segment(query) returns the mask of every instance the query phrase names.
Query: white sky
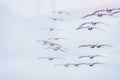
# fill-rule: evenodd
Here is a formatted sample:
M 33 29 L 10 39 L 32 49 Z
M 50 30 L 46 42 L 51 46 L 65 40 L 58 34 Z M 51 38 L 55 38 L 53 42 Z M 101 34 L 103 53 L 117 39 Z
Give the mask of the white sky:
M 83 16 L 98 9 L 114 8 L 118 8 L 120 4 L 120 0 L 99 0 L 101 1 L 95 0 L 39 0 L 0 0 L 0 18 L 0 38 L 1 36 L 0 45 L 0 66 L 0 80 L 55 80 L 108 80 L 119 80 L 120 78 L 119 74 L 120 70 L 120 46 L 119 42 L 120 40 L 119 36 L 120 32 L 119 22 L 120 20 L 120 16 L 118 15 L 117 14 L 118 18 L 111 17 L 97 18 L 90 18 L 83 20 L 80 18 Z M 40 44 L 36 43 L 35 41 L 39 39 L 46 39 L 50 37 L 57 37 L 55 36 L 67 38 L 66 39 L 68 40 L 58 43 L 60 43 L 71 50 L 68 53 L 56 52 L 49 50 L 44 49 L 44 47 Z M 89 21 L 100 21 L 110 25 L 109 27 L 103 26 L 99 26 L 105 30 L 105 32 L 100 31 L 98 30 L 90 32 L 86 30 L 76 31 L 75 30 L 78 26 L 84 22 Z M 69 67 L 70 68 L 58 67 L 54 67 L 53 65 L 55 64 L 71 62 L 79 63 L 80 62 L 95 62 L 93 61 L 98 61 L 106 63 L 105 65 L 94 66 L 93 68 L 90 68 L 86 66 L 83 66 L 79 68 Z M 85 44 L 87 43 L 105 43 L 110 44 L 114 46 L 114 48 L 100 49 L 93 49 L 83 48 L 79 49 L 78 46 L 81 44 Z M 105 55 L 106 57 L 98 59 L 93 60 L 85 59 L 78 60 L 77 57 L 82 55 L 93 54 L 97 54 L 95 53 Z M 38 60 L 37 58 L 41 56 L 53 56 L 64 57 L 68 59 L 66 60 L 56 60 L 51 62 L 44 60 Z M 53 10 L 63 10 L 67 11 L 71 13 L 70 15 L 52 15 L 51 12 Z M 46 27 L 52 27 L 54 24 L 56 28 L 62 29 L 63 31 L 50 32 L 46 30 L 42 30 L 41 28 Z M 48 19 L 49 17 L 53 17 L 54 16 L 60 17 L 66 19 L 62 22 L 56 22 L 56 23 Z M 51 4 L 56 3 L 53 5 Z

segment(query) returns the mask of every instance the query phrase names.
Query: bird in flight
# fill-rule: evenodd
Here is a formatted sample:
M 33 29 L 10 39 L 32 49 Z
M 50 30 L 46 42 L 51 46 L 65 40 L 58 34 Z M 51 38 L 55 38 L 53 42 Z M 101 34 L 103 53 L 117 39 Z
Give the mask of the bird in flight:
M 59 31 L 63 31 L 61 29 L 53 28 L 41 28 L 44 29 L 51 31 L 56 31 L 54 30 Z
M 53 66 L 62 66 L 67 67 L 71 65 L 73 65 L 73 63 L 68 63 L 64 64 L 57 64 Z
M 94 63 L 83 63 L 80 65 L 87 65 L 91 67 L 98 64 L 103 64 L 105 63 L 96 62 Z
M 63 21 L 63 19 L 59 18 L 49 18 L 47 19 L 52 19 L 54 21 Z
M 118 11 L 120 11 L 120 8 L 110 8 L 112 9 L 107 8 L 106 9 L 100 10 L 98 10 L 92 13 L 93 14 L 101 12 L 113 13 L 114 10 L 115 12 Z
M 114 12 L 110 14 L 106 13 L 101 14 L 103 13 L 99 13 L 89 14 L 81 18 L 83 19 L 90 16 L 94 16 L 101 17 L 106 16 L 110 16 L 115 17 L 112 15 L 120 12 L 120 11 L 116 11 L 118 12 Z
M 64 14 L 65 14 L 69 15 L 70 13 L 66 11 L 53 11 L 53 13 Z
M 84 57 L 88 58 L 87 57 L 91 59 L 94 59 L 96 57 L 105 57 L 101 55 L 90 55 L 86 56 L 81 56 L 77 58 L 86 58 Z
M 97 29 L 103 31 L 105 31 L 97 27 L 85 26 L 86 27 L 82 26 L 84 27 L 79 27 L 75 30 L 84 29 L 86 28 L 90 31 L 94 29 Z
M 100 22 L 86 22 L 82 24 L 81 23 L 80 27 L 84 26 L 88 24 L 92 24 L 90 25 L 95 26 L 98 24 L 102 24 L 108 26 L 107 24 Z
M 89 44 L 87 45 L 83 45 L 79 46 L 79 48 L 83 47 L 87 47 L 94 48 L 98 45 L 96 44 Z
M 60 40 L 65 40 L 65 38 L 60 38 L 56 37 L 54 38 L 50 38 L 47 40 L 57 40 L 55 41 L 62 39 Z
M 104 47 L 102 48 L 107 47 L 111 47 L 112 49 L 113 46 L 105 44 L 91 44 L 87 45 L 83 45 L 79 46 L 79 48 L 84 47 L 96 48 L 94 47 L 98 48 L 100 48 Z
M 51 60 L 58 59 L 64 59 L 66 58 L 56 57 L 40 57 L 37 59 L 47 59 L 51 61 Z
M 38 40 L 35 42 L 43 42 L 43 45 L 50 44 L 52 43 L 50 41 L 42 40 Z

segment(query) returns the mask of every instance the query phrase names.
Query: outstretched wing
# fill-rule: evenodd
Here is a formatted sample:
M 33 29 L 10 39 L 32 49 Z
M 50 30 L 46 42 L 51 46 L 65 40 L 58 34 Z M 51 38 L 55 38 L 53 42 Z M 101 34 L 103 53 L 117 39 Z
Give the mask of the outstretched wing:
M 105 64 L 100 62 L 96 62 L 91 64 L 94 64 L 92 65 L 99 64 Z
M 103 57 L 105 56 L 99 55 L 93 55 L 93 57 Z
M 37 59 L 41 59 L 48 58 L 50 57 L 40 57 Z
M 93 14 L 89 14 L 83 17 L 81 18 L 83 19 L 90 16 L 95 15 Z
M 79 48 L 83 47 L 87 47 L 92 45 L 82 45 L 80 46 L 79 47 Z
M 101 46 L 113 47 L 114 46 L 104 44 L 102 45 Z
M 87 27 L 79 27 L 75 30 L 78 30 L 84 28 L 89 28 L 89 26 L 85 26 Z
M 98 10 L 92 13 L 93 14 L 97 14 L 95 13 L 106 11 L 104 10 Z
M 90 57 L 88 56 L 79 56 L 81 57 L 77 57 L 79 58 Z
M 99 30 L 104 31 L 104 30 L 97 27 L 92 27 Z

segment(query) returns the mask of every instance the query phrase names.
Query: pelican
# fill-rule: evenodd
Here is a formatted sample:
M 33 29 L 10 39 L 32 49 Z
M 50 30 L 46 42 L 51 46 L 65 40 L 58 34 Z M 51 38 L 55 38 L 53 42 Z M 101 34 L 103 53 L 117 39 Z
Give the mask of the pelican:
M 38 40 L 35 42 L 41 42 L 39 41 L 43 42 L 43 45 L 50 44 L 52 43 L 50 41 L 42 40 Z
M 91 59 L 94 59 L 96 57 L 105 57 L 101 55 L 90 55 L 86 56 L 81 56 L 77 58 L 83 58 L 87 57 Z
M 98 45 L 96 44 L 93 45 L 91 44 L 87 45 L 83 45 L 79 46 L 79 48 L 83 47 L 87 47 L 94 48 Z
M 46 59 L 50 60 L 59 59 L 64 59 L 66 58 L 56 57 L 40 57 L 37 59 Z
M 60 38 L 56 37 L 54 38 L 50 38 L 47 40 L 61 40 L 59 39 L 65 40 L 65 38 Z
M 70 15 L 69 14 L 71 13 L 64 11 L 53 11 L 53 13 L 64 14 Z
M 49 18 L 47 19 L 51 19 L 55 21 L 63 21 L 63 19 L 59 18 Z
M 108 9 L 98 10 L 92 13 L 94 14 L 99 12 L 103 12 L 112 13 L 114 11 L 119 11 L 120 9 L 120 8 L 111 8 L 113 9 L 106 8 Z
M 82 65 L 87 65 L 91 67 L 97 64 L 103 64 L 105 63 L 96 62 L 94 63 L 82 63 Z
M 57 64 L 53 66 L 59 66 L 64 65 L 62 66 L 67 67 L 73 64 L 74 63 L 68 63 L 64 64 Z
M 96 29 L 103 31 L 105 31 L 97 27 L 94 27 L 86 26 L 84 27 L 79 27 L 75 30 L 83 29 L 87 28 L 87 29 L 91 31 L 91 30 Z
M 92 24 L 92 26 L 96 26 L 98 24 L 102 24 L 108 26 L 107 24 L 100 22 L 86 22 L 80 25 L 80 27 L 81 27 L 88 24 Z
M 44 29 L 48 29 L 49 31 L 53 31 L 57 30 L 58 31 L 63 31 L 61 29 L 53 28 L 41 28 Z
M 101 14 L 103 13 L 99 13 L 89 14 L 81 18 L 83 19 L 87 17 L 92 16 L 102 17 L 108 15 L 106 16 L 111 16 L 115 17 L 112 15 L 116 13 L 115 12 L 110 14 L 105 13 Z M 117 13 L 118 13 L 118 12 L 117 11 Z

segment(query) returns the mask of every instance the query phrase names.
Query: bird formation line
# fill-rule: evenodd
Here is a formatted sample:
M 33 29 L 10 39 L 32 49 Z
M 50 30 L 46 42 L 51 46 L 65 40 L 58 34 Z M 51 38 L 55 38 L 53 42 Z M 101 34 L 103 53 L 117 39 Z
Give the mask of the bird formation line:
M 85 59 L 89 58 L 87 59 L 91 59 L 90 60 L 85 60 L 88 61 L 90 62 L 84 62 L 74 63 L 72 63 L 72 62 L 60 64 L 58 63 L 54 65 L 55 67 L 62 66 L 67 67 L 71 66 L 78 67 L 84 65 L 91 67 L 95 66 L 93 65 L 99 65 L 97 64 L 101 65 L 106 63 L 102 62 L 96 61 L 95 62 L 91 62 L 89 61 L 92 60 L 94 60 L 96 58 L 103 58 L 106 56 L 97 53 L 94 55 L 83 55 L 76 58 L 79 60 L 84 58 Z M 54 37 L 48 36 L 50 37 L 46 40 L 37 40 L 37 42 L 42 42 L 44 47 L 45 46 L 47 45 L 47 48 L 44 49 L 48 50 L 50 50 L 48 49 L 55 51 L 57 54 L 57 51 L 64 52 L 62 53 L 66 53 L 70 50 L 69 49 L 58 43 L 55 43 L 61 41 L 61 40 L 65 41 L 66 40 L 67 42 L 67 39 L 63 37 Z M 88 17 L 92 17 L 95 16 L 99 17 L 108 16 L 113 16 L 114 18 L 114 15 L 120 13 L 120 8 L 114 8 L 108 9 L 109 8 L 105 9 L 97 10 L 96 11 L 90 14 L 88 14 L 82 17 L 82 19 L 84 19 Z M 109 25 L 103 22 L 99 22 L 94 20 L 92 21 L 88 21 L 81 24 L 76 28 L 76 30 L 85 29 L 91 30 L 92 31 L 93 29 L 102 30 L 100 31 L 105 31 L 105 30 L 101 28 L 100 29 L 98 25 L 105 26 L 109 26 Z M 114 47 L 108 44 L 100 44 L 94 43 L 96 44 L 83 44 L 78 46 L 78 48 L 88 47 L 90 48 L 94 48 L 96 50 L 95 48 L 100 48 L 98 49 L 107 48 L 112 48 Z M 57 57 L 40 57 L 37 59 L 46 59 L 50 61 L 54 60 L 59 59 L 67 60 L 67 58 Z M 64 13 L 64 16 L 69 15 L 70 15 L 70 13 L 66 11 L 52 11 L 52 14 L 63 15 Z M 50 17 L 52 18 L 48 18 L 48 20 L 50 19 L 56 22 L 59 21 L 63 21 L 63 22 L 66 20 L 61 17 Z M 63 31 L 60 29 L 56 28 L 52 27 L 54 28 L 42 28 L 44 29 L 48 29 L 50 31 L 55 31 L 53 30 L 59 31 Z

